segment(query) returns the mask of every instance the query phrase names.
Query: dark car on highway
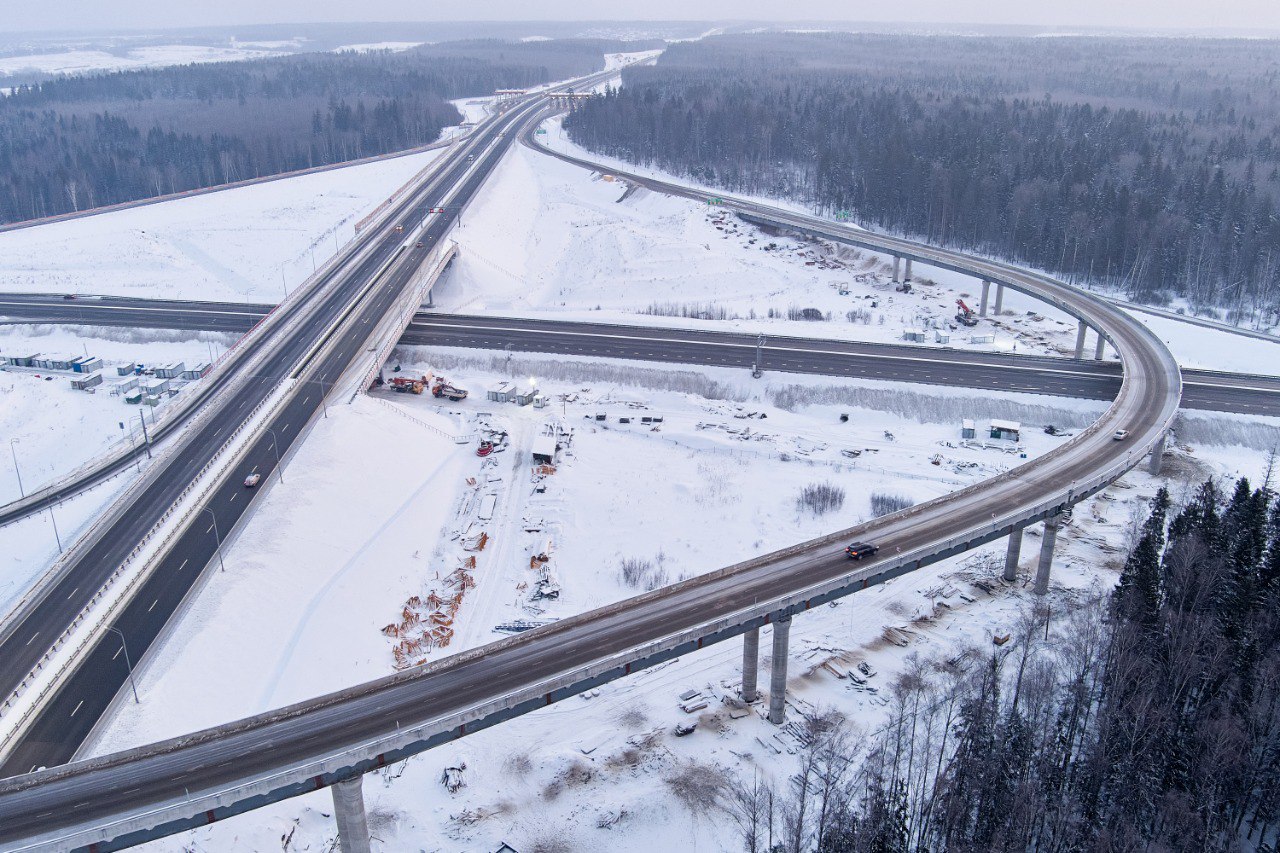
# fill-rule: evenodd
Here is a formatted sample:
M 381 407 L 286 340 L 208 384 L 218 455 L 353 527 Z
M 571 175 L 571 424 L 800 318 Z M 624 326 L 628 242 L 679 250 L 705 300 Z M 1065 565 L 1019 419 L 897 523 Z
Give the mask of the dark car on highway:
M 879 549 L 877 545 L 869 543 L 860 542 L 856 542 L 847 546 L 845 550 L 846 555 L 852 559 L 860 559 L 875 555 Z

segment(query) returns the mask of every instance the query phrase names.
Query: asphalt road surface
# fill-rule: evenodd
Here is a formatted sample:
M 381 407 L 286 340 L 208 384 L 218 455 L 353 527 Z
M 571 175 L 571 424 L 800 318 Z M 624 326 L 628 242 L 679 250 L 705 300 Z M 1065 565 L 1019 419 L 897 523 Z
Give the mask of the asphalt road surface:
M 276 456 L 285 457 L 296 436 L 320 407 L 322 394 L 341 375 L 437 241 L 453 224 L 458 207 L 432 216 L 420 248 L 405 244 L 406 237 L 448 190 L 461 182 L 460 204 L 477 190 L 505 152 L 503 144 L 482 156 L 483 146 L 521 120 L 522 110 L 515 109 L 471 137 L 477 142 L 445 155 L 450 160 L 382 229 L 377 250 L 348 274 L 327 282 L 321 317 L 288 330 L 240 393 L 218 397 L 216 412 L 169 457 L 164 474 L 136 496 L 128 513 L 82 556 L 0 640 L 0 695 L 8 695 L 117 567 L 248 412 L 285 379 L 328 323 L 356 304 L 356 310 L 339 332 L 339 343 L 328 357 L 309 366 L 298 389 L 223 486 L 210 496 L 197 521 L 186 530 L 113 624 L 126 638 L 129 658 L 140 661 L 215 552 L 220 539 L 230 533 L 257 493 L 241 485 L 248 473 L 276 476 Z M 4 777 L 66 762 L 72 757 L 126 679 L 127 670 L 119 636 L 108 632 L 55 694 L 0 767 Z M 372 292 L 358 297 L 384 262 L 396 255 L 403 256 Z M 475 170 L 462 152 L 476 151 Z M 392 224 L 403 224 L 405 233 L 395 233 Z
M 1119 309 L 1016 268 L 900 240 L 866 236 L 923 261 L 965 268 L 977 275 L 1014 283 L 1101 327 L 1124 360 L 1126 378 L 1116 399 L 1095 427 L 1049 453 L 979 485 L 841 533 L 878 542 L 881 554 L 855 566 L 826 540 L 691 580 L 487 647 L 482 654 L 453 656 L 432 665 L 301 704 L 284 713 L 268 714 L 178 740 L 0 782 L 0 846 L 29 836 L 79 826 L 95 826 L 167 803 L 182 803 L 188 792 L 216 791 L 270 773 L 305 767 L 310 762 L 343 749 L 367 749 L 368 767 L 374 766 L 373 742 L 472 708 L 606 661 L 612 665 L 636 656 L 640 647 L 684 630 L 692 631 L 821 584 L 877 577 L 898 555 L 920 548 L 940 548 L 1002 519 L 1028 518 L 1069 497 L 1090 474 L 1138 464 L 1142 450 L 1164 432 L 1178 407 L 1181 386 L 1177 365 L 1158 339 Z M 787 213 L 784 221 L 819 231 L 823 224 Z M 761 215 L 782 216 L 771 209 L 739 203 Z M 1112 441 L 1112 431 L 1130 430 L 1129 442 Z
M 1102 400 L 1113 399 L 1120 386 L 1119 362 L 987 353 L 948 348 L 767 336 L 764 351 L 764 370 L 908 382 L 995 391 L 1015 391 Z M 750 367 L 755 361 L 757 335 L 531 319 L 436 314 L 419 312 L 401 339 L 401 344 L 442 346 L 632 359 L 691 365 Z M 61 296 L 0 294 L 0 316 L 30 322 L 209 330 L 240 332 L 248 329 L 272 308 L 266 305 L 148 300 L 90 296 L 65 301 Z M 1280 417 L 1280 377 L 1231 373 L 1183 368 L 1182 408 Z

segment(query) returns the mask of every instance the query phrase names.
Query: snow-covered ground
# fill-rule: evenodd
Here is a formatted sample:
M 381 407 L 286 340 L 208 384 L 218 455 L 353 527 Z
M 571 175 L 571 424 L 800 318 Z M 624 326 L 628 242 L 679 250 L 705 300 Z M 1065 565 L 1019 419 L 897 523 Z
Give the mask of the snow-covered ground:
M 0 234 L 0 291 L 89 293 L 143 297 L 260 302 L 276 302 L 304 280 L 354 234 L 354 225 L 442 154 L 440 149 L 411 155 L 8 232 Z
M 970 277 L 917 264 L 912 295 L 896 293 L 891 290 L 891 257 L 770 236 L 728 214 L 667 197 L 660 213 L 642 224 L 652 241 L 669 251 L 676 238 L 716 246 L 715 260 L 702 276 L 695 252 L 670 266 L 690 273 L 689 279 L 664 288 L 665 273 L 652 278 L 656 295 L 672 304 L 707 309 L 713 306 L 744 318 L 795 305 L 830 312 L 833 322 L 808 329 L 822 336 L 888 341 L 899 340 L 905 327 L 953 322 L 956 298 L 977 310 L 981 286 Z M 1275 374 L 1279 344 L 1245 337 L 1135 311 L 1130 313 L 1157 333 L 1185 366 L 1230 371 Z M 578 229 L 626 229 L 628 238 L 637 230 L 632 210 L 613 210 L 607 206 L 641 208 L 630 199 L 649 194 L 645 191 L 620 201 L 621 190 L 588 189 L 599 177 L 554 170 L 543 159 L 531 166 L 537 184 L 518 173 L 526 170 L 511 164 L 507 192 L 521 192 L 540 206 L 535 222 L 569 209 L 556 202 L 571 193 L 594 201 L 593 217 L 585 212 L 569 224 Z M 1048 354 L 1070 355 L 1074 349 L 1075 321 L 1023 295 L 1007 292 L 1001 318 L 982 321 L 976 331 L 996 333 L 996 344 L 972 346 Z M 544 123 L 540 139 L 553 148 L 627 171 L 686 184 L 691 181 L 590 152 L 571 142 L 556 117 Z M 784 247 L 768 260 L 791 259 L 768 285 L 771 270 L 750 252 L 735 266 L 730 258 L 737 250 L 771 243 Z M 868 308 L 868 296 L 879 304 L 871 311 L 873 328 L 848 329 L 840 322 L 851 309 Z M 603 255 L 628 247 L 583 240 L 576 250 Z M 761 202 L 804 213 L 812 212 L 784 199 L 760 198 Z M 601 310 L 646 310 L 634 300 L 620 304 L 599 303 Z M 966 345 L 970 332 L 962 327 L 952 331 L 951 346 Z M 617 277 L 643 280 L 650 268 L 616 272 Z M 558 265 L 572 277 L 582 258 L 562 259 Z M 557 249 L 537 241 L 534 260 Z M 594 307 L 568 301 L 558 307 L 544 299 L 542 308 Z M 699 217 L 723 230 L 716 235 L 699 226 Z M 670 258 L 660 254 L 651 265 L 661 271 Z M 733 325 L 763 331 L 761 324 L 737 321 Z M 732 295 L 726 295 L 723 281 L 733 281 Z M 704 186 L 709 199 L 719 191 Z M 483 275 L 467 283 L 484 284 Z M 839 296 L 842 284 L 850 295 Z M 1092 354 L 1092 337 L 1086 351 Z
M 1167 345 L 1182 366 L 1187 367 L 1267 375 L 1280 375 L 1280 339 L 1270 341 L 1239 335 L 1226 331 L 1203 327 L 1138 311 L 1128 311 L 1132 316 L 1154 331 Z
M 921 501 L 1016 465 L 1018 456 L 992 448 L 961 448 L 951 406 L 959 405 L 981 421 L 997 403 L 954 390 L 915 413 L 888 414 L 826 400 L 817 391 L 839 386 L 854 399 L 873 383 L 771 374 L 756 382 L 731 369 L 671 370 L 624 364 L 415 348 L 397 353 L 402 375 L 435 370 L 473 393 L 462 404 L 385 392 L 330 409 L 226 554 L 227 573 L 211 572 L 205 588 L 140 674 L 141 705 L 119 704 L 87 752 L 98 754 L 257 711 L 495 639 L 497 625 L 560 618 L 637 593 L 649 582 L 702 572 L 866 518 L 873 491 Z M 740 646 L 728 642 L 420 756 L 365 781 L 374 834 L 385 849 L 496 849 L 504 839 L 522 851 L 556 836 L 570 849 L 738 849 L 727 817 L 716 813 L 695 819 L 666 793 L 665 779 L 690 761 L 749 776 L 756 767 L 780 782 L 794 769 L 795 736 L 723 701 L 737 691 Z M 999 583 L 1002 541 L 796 619 L 790 656 L 789 711 L 793 718 L 833 707 L 867 730 L 882 720 L 885 690 L 913 654 L 930 659 L 1008 632 L 1031 597 L 1026 586 Z M 1061 537 L 1054 578 L 1055 609 L 1089 588 L 1113 584 L 1132 523 L 1155 481 L 1136 472 L 1079 509 Z M 154 849 L 258 850 L 287 838 L 289 850 L 327 850 L 335 835 L 328 794 L 320 792 L 150 846 Z M 1260 473 L 1263 457 L 1248 447 L 1177 449 L 1168 467 L 1176 496 L 1206 474 Z M 543 410 L 486 401 L 483 390 L 499 378 L 527 386 L 531 372 L 553 403 Z M 845 489 L 844 506 L 820 518 L 796 507 L 801 488 L 824 481 Z M 1083 425 L 1098 405 L 1024 395 L 998 405 L 1055 407 L 1052 417 Z M 554 472 L 535 470 L 529 451 L 548 423 L 562 434 Z M 485 460 L 443 434 L 471 431 L 506 440 Z M 421 636 L 456 598 L 447 647 L 421 646 Z M 1028 420 L 1023 442 L 1030 457 L 1059 444 Z M 840 676 L 860 660 L 879 671 L 864 688 Z M 450 794 L 440 783 L 443 770 L 464 765 L 462 789 Z M 677 697 L 696 689 L 708 706 L 686 714 Z M 624 559 L 646 576 L 633 587 L 622 576 Z M 1024 545 L 1024 576 L 1036 558 L 1035 532 Z M 693 736 L 675 738 L 674 725 L 697 721 Z M 488 535 L 482 550 L 465 549 L 481 531 Z M 898 385 L 890 391 L 907 398 L 921 389 Z M 536 599 L 538 587 L 559 597 Z M 766 630 L 762 668 L 769 666 Z
M 951 334 L 951 346 L 1049 353 L 1071 352 L 1076 325 L 1050 308 L 1013 292 L 1006 294 L 1003 316 L 982 321 L 976 329 L 952 329 L 958 297 L 977 309 L 981 286 L 971 278 L 917 266 L 911 293 L 895 292 L 887 259 L 873 254 L 766 233 L 713 206 L 639 190 L 521 147 L 511 153 L 469 209 L 455 237 L 463 252 L 436 291 L 436 304 L 443 310 L 688 326 L 887 342 L 902 340 L 905 330 L 925 327 L 928 344 L 936 342 L 934 325 Z M 786 319 L 811 308 L 822 321 Z M 974 333 L 995 334 L 994 343 L 970 343 Z
M 19 77 L 25 73 L 76 74 L 105 71 L 120 71 L 170 65 L 231 61 L 282 55 L 295 51 L 278 49 L 279 46 L 262 46 L 251 43 L 243 43 L 225 47 L 206 45 L 165 45 L 145 46 L 113 52 L 85 49 L 75 49 L 58 52 L 0 57 L 0 77 Z

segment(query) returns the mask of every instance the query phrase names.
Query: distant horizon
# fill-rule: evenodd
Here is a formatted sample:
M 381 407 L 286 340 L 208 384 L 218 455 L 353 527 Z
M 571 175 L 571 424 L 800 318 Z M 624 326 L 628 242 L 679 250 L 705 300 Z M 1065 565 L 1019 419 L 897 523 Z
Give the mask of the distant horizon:
M 1276 20 L 1256 25 L 1224 24 L 1209 26 L 1192 24 L 1160 26 L 1130 24 L 1035 22 L 1000 23 L 996 22 L 939 20 L 849 20 L 822 18 L 785 20 L 758 18 L 715 19 L 698 17 L 636 18 L 540 18 L 518 19 L 461 17 L 426 20 L 288 20 L 262 21 L 246 20 L 222 23 L 89 25 L 71 28 L 7 22 L 0 43 L 14 37 L 109 37 L 209 33 L 245 29 L 361 27 L 453 27 L 471 25 L 506 28 L 559 26 L 622 27 L 704 26 L 708 28 L 731 27 L 738 31 L 752 27 L 779 30 L 813 27 L 838 32 L 872 31 L 916 35 L 955 35 L 1029 37 L 1042 33 L 1058 36 L 1206 37 L 1280 39 L 1280 11 Z

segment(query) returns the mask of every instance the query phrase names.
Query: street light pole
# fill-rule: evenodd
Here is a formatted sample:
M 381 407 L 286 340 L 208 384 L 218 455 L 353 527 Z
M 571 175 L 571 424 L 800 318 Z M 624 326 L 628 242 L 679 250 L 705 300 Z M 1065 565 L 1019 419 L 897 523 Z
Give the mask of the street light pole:
M 16 449 L 14 445 L 19 442 L 19 438 L 11 438 L 9 441 L 13 458 L 14 470 L 17 477 L 21 497 L 25 498 L 25 493 L 21 478 L 16 455 Z
M 115 633 L 121 638 L 123 652 L 125 656 L 129 679 L 136 704 L 140 704 L 130 658 L 127 648 L 127 644 L 124 634 L 118 629 L 112 626 L 106 626 L 106 629 Z
M 277 472 L 280 483 L 283 484 L 282 466 L 278 449 L 277 441 L 273 429 L 267 427 L 266 429 L 271 436 L 273 450 L 274 452 L 277 464 Z
M 139 412 L 144 440 L 144 445 L 146 449 L 148 459 L 152 458 L 149 440 L 145 422 L 145 416 L 143 411 L 140 407 Z
M 203 511 L 209 512 L 213 521 L 213 531 L 215 535 L 216 551 L 218 555 L 221 570 L 225 572 L 225 565 L 221 550 L 220 534 L 217 527 L 216 516 L 211 507 L 205 507 Z
M 48 507 L 49 513 L 55 535 L 55 539 L 60 555 L 63 551 L 63 547 L 60 539 L 60 535 L 56 523 L 56 518 L 53 511 L 53 504 Z

